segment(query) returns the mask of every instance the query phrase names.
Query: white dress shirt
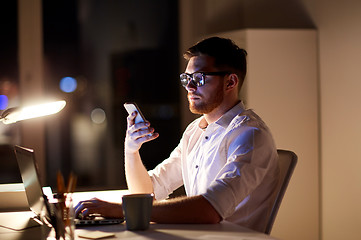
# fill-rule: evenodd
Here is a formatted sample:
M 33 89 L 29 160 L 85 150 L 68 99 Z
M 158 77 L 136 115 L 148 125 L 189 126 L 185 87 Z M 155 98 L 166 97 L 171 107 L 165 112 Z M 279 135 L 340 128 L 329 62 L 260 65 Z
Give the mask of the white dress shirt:
M 229 221 L 263 232 L 266 226 L 268 216 L 272 208 L 274 197 L 273 193 L 279 177 L 279 172 L 277 160 L 277 151 L 271 133 L 263 121 L 251 110 L 245 110 L 243 104 L 239 103 L 215 122 L 208 125 L 203 117 L 198 118 L 187 127 L 178 146 L 174 149 L 169 158 L 162 162 L 154 169 L 149 172 L 153 184 L 156 200 L 164 199 L 177 188 L 184 185 L 187 196 L 201 195 L 208 200 L 225 221 Z

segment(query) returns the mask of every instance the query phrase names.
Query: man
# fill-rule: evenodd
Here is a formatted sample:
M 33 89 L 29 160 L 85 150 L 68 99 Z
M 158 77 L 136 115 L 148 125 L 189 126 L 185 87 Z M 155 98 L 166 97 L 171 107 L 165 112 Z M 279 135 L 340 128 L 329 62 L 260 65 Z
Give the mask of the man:
M 185 73 L 180 75 L 181 82 L 188 93 L 189 107 L 192 113 L 203 115 L 188 125 L 179 144 L 168 158 L 151 171 L 147 171 L 142 162 L 139 152 L 142 144 L 158 137 L 149 123 L 134 124 L 136 112 L 127 117 L 128 127 L 125 142 L 125 168 L 127 181 L 130 192 L 135 193 L 154 193 L 156 200 L 166 199 L 169 194 L 180 186 L 184 184 L 187 196 L 161 201 L 155 201 L 152 213 L 152 221 L 160 223 L 217 223 L 223 220 L 230 221 L 260 231 L 264 231 L 274 198 L 274 190 L 278 181 L 279 173 L 276 148 L 270 132 L 262 120 L 252 110 L 246 110 L 238 97 L 239 91 L 246 74 L 246 51 L 241 49 L 228 39 L 213 37 L 202 41 L 187 50 L 184 56 L 188 62 Z M 118 217 L 122 216 L 121 204 L 115 204 L 95 199 L 82 202 L 76 207 L 76 214 L 81 212 L 85 216 L 96 212 L 106 217 Z

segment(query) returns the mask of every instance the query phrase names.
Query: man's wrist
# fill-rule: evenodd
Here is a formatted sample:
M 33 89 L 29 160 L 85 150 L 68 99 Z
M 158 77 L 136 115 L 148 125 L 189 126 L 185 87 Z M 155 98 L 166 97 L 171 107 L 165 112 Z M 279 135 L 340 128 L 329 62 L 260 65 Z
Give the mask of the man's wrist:
M 125 158 L 132 158 L 136 157 L 139 153 L 139 150 L 134 151 L 130 150 L 125 150 L 124 153 Z

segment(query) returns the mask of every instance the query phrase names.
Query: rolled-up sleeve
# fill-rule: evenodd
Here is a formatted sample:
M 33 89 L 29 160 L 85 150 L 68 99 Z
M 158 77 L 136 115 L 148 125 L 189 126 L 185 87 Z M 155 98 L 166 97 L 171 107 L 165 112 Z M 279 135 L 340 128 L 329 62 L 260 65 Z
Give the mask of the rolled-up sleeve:
M 228 143 L 227 156 L 227 162 L 207 189 L 203 195 L 224 219 L 230 216 L 235 212 L 237 207 L 244 205 L 249 200 L 249 196 L 261 183 L 267 173 L 268 164 L 271 157 L 270 155 L 273 151 L 270 144 L 267 144 L 268 138 L 267 133 L 265 133 L 261 130 L 252 127 L 248 127 L 239 131 L 241 134 L 230 137 L 231 143 Z M 237 134 L 236 130 L 233 134 Z

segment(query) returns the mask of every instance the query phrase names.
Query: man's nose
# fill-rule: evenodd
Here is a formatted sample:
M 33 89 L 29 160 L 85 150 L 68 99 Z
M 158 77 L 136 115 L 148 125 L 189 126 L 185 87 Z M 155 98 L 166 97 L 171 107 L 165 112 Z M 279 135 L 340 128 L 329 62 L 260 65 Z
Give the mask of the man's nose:
M 188 82 L 185 88 L 186 88 L 187 91 L 190 92 L 196 91 L 197 87 L 195 83 L 193 82 L 195 81 L 190 80 L 192 81 L 188 81 Z

